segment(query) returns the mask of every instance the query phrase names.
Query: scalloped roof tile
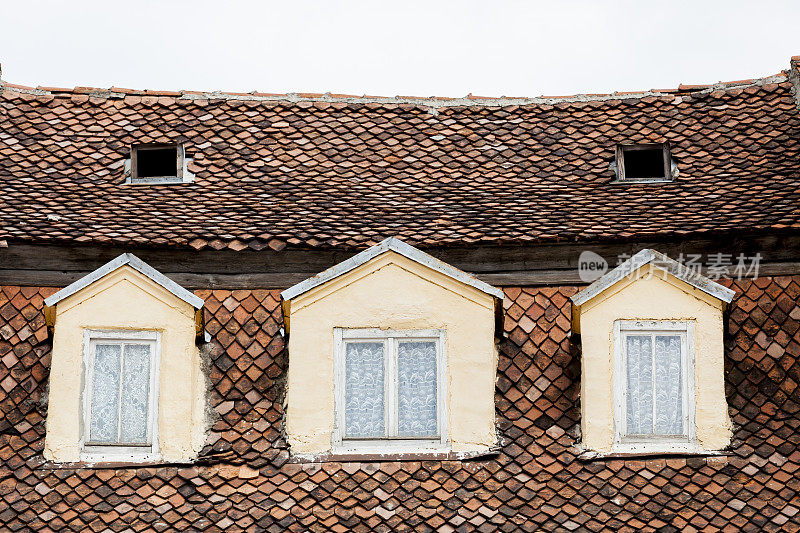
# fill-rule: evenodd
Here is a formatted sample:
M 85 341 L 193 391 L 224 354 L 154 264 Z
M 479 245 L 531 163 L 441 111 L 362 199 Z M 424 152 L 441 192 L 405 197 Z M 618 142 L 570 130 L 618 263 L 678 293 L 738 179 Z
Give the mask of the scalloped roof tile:
M 336 95 L 278 95 L 96 89 L 27 88 L 5 83 L 0 93 L 0 239 L 41 243 L 173 246 L 197 249 L 276 249 L 304 247 L 364 249 L 394 235 L 419 248 L 471 243 L 506 244 L 570 241 L 588 242 L 799 229 L 800 225 L 800 147 L 796 60 L 790 70 L 768 78 L 664 91 L 550 98 L 389 98 Z M 124 175 L 131 144 L 153 142 L 183 142 L 195 182 L 175 185 L 126 185 Z M 669 142 L 680 173 L 675 183 L 611 185 L 616 143 Z

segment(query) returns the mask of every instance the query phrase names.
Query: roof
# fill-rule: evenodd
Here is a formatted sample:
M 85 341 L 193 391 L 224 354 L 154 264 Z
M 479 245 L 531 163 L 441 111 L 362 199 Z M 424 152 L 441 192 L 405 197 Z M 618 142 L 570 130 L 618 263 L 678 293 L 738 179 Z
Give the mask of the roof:
M 496 414 L 503 445 L 497 456 L 468 461 L 330 462 L 303 465 L 291 462 L 282 430 L 287 362 L 278 291 L 206 289 L 196 293 L 206 299 L 207 328 L 214 339 L 202 348 L 208 375 L 208 406 L 215 414 L 200 464 L 50 469 L 41 464 L 45 438 L 47 386 L 52 357 L 41 299 L 53 289 L 0 286 L 0 373 L 0 509 L 0 529 L 7 531 L 332 531 L 692 531 L 797 532 L 800 459 L 800 390 L 796 377 L 800 368 L 800 275 L 777 278 L 726 280 L 738 293 L 726 322 L 725 386 L 734 436 L 729 454 L 716 457 L 638 457 L 586 462 L 580 459 L 580 352 L 576 350 L 569 319 L 574 287 L 506 288 L 507 310 L 497 352 Z
M 392 251 L 442 274 L 501 300 L 503 299 L 503 291 L 492 286 L 405 243 L 397 238 L 390 237 L 344 261 L 332 267 L 281 292 L 282 300 L 290 300 L 332 280 L 366 263 L 372 259 L 388 251 Z
M 579 306 L 591 300 L 608 288 L 632 274 L 642 267 L 650 264 L 672 275 L 678 279 L 705 293 L 726 303 L 730 303 L 735 295 L 734 291 L 704 276 L 661 253 L 651 249 L 643 249 L 617 267 L 601 277 L 571 298 L 574 304 Z
M 0 98 L 0 241 L 139 246 L 171 246 L 200 249 L 329 248 L 361 250 L 393 235 L 425 248 L 460 244 L 515 245 L 528 243 L 604 241 L 800 229 L 800 145 L 796 63 L 792 70 L 761 79 L 633 93 L 530 98 L 388 98 L 298 94 L 287 95 L 140 91 L 112 88 L 27 88 L 5 83 Z M 125 170 L 132 143 L 183 142 L 195 181 L 176 185 L 125 185 Z M 673 183 L 613 185 L 616 143 L 669 142 L 680 174 Z
M 52 306 L 85 288 L 109 274 L 126 265 L 141 273 L 177 297 L 191 305 L 196 309 L 202 309 L 204 301 L 165 276 L 135 256 L 129 253 L 124 253 L 111 261 L 50 296 L 44 300 L 45 305 Z

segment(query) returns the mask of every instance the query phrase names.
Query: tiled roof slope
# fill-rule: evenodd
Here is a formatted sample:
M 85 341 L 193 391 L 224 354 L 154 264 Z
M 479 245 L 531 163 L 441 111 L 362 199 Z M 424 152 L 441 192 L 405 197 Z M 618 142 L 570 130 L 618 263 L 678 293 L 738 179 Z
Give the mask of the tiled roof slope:
M 793 83 L 798 71 L 794 68 L 773 77 L 711 86 L 683 86 L 676 90 L 562 98 L 434 99 L 352 97 L 331 95 L 278 95 L 132 91 L 124 89 L 34 89 L 5 84 L 0 95 L 0 239 L 32 241 L 164 245 L 219 249 L 318 247 L 363 248 L 391 235 L 421 247 L 474 242 L 499 244 L 573 240 L 609 240 L 706 233 L 710 232 L 800 229 L 800 115 Z M 188 185 L 124 186 L 124 163 L 132 143 L 184 141 L 196 181 Z M 615 143 L 669 141 L 681 175 L 675 183 L 654 185 L 611 185 Z
M 709 458 L 665 458 L 580 462 L 575 448 L 579 411 L 579 347 L 569 339 L 572 287 L 505 289 L 505 338 L 500 345 L 496 404 L 503 445 L 499 456 L 471 461 L 290 464 L 281 434 L 281 393 L 287 362 L 280 330 L 279 291 L 197 291 L 206 302 L 206 322 L 213 339 L 204 349 L 211 359 L 212 403 L 220 418 L 209 437 L 205 464 L 138 468 L 49 470 L 40 465 L 46 409 L 39 401 L 45 393 L 50 351 L 41 302 L 56 290 L 6 286 L 0 289 L 0 414 L 0 529 L 11 531 L 142 531 L 146 530 L 367 532 L 420 531 L 653 531 L 800 532 L 800 275 L 724 283 L 735 289 L 726 336 L 726 393 L 735 430 L 731 456 Z

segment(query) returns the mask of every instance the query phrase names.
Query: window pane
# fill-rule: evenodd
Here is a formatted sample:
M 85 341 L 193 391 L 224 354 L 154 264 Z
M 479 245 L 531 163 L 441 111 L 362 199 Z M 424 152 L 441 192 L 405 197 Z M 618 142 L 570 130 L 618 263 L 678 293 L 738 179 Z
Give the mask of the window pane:
M 675 335 L 655 336 L 655 398 L 656 408 L 655 433 L 663 435 L 680 435 L 684 433 L 683 424 L 682 399 L 682 386 L 681 337 Z
M 380 437 L 385 435 L 384 416 L 384 383 L 383 342 L 370 342 L 368 343 L 347 343 L 345 353 L 345 436 L 351 438 L 359 438 Z
M 437 436 L 437 401 L 436 389 L 437 383 L 436 360 L 436 344 L 432 341 L 418 341 L 416 342 L 400 342 L 398 349 L 398 430 L 400 436 Z
M 140 344 L 127 344 L 124 349 L 124 356 L 121 411 L 122 418 L 120 442 L 127 443 L 143 443 L 147 441 L 149 391 L 150 379 L 150 345 Z
M 627 434 L 632 435 L 653 434 L 653 386 L 651 337 L 647 335 L 628 335 L 626 339 L 627 373 L 627 416 L 626 420 L 627 428 Z
M 97 442 L 117 442 L 118 421 L 120 365 L 121 345 L 111 345 L 97 344 L 95 348 L 95 355 L 93 371 L 90 430 L 90 440 Z

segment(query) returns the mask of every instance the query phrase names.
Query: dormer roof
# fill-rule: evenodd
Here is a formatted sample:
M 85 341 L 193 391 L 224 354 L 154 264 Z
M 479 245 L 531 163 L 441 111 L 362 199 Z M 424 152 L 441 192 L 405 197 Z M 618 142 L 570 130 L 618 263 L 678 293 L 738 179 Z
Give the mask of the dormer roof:
M 727 304 L 731 302 L 734 296 L 735 292 L 671 258 L 652 249 L 643 249 L 572 297 L 572 301 L 576 306 L 580 306 L 592 300 L 604 291 L 643 267 L 650 264 L 701 291 Z
M 385 252 L 392 251 L 442 274 L 501 300 L 503 299 L 503 291 L 479 280 L 473 276 L 437 259 L 430 255 L 406 243 L 395 237 L 389 237 L 377 244 L 330 268 L 283 291 L 280 295 L 284 301 L 290 300 L 330 281 L 362 265 Z
M 200 298 L 167 277 L 135 256 L 129 253 L 124 253 L 116 258 L 83 277 L 45 299 L 45 304 L 49 307 L 55 306 L 59 302 L 78 292 L 111 273 L 126 265 L 142 274 L 180 299 L 197 309 L 202 308 L 204 301 Z

